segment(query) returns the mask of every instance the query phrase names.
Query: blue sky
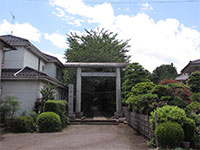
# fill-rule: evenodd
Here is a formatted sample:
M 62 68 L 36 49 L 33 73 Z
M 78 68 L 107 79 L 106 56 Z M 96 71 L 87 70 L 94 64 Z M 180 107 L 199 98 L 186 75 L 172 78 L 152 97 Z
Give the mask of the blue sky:
M 0 11 L 0 35 L 10 34 L 13 29 L 13 35 L 19 36 L 28 39 L 38 48 L 42 51 L 52 55 L 57 56 L 60 60 L 64 62 L 63 55 L 68 45 L 66 43 L 66 33 L 75 32 L 78 34 L 84 34 L 84 29 L 88 29 L 104 28 L 114 32 L 118 33 L 118 38 L 124 40 L 131 39 L 129 43 L 131 45 L 129 55 L 131 55 L 131 62 L 138 62 L 150 71 L 163 64 L 174 63 L 179 72 L 190 60 L 200 59 L 200 0 L 107 0 L 109 1 L 101 0 L 1 0 Z M 15 17 L 14 21 L 12 26 L 12 19 L 11 12 Z

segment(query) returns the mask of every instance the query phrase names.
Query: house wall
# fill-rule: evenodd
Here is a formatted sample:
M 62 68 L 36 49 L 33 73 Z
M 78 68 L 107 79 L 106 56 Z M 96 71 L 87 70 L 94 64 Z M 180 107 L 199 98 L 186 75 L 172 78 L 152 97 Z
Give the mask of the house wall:
M 8 96 L 12 95 L 18 98 L 18 99 L 20 103 L 20 109 L 18 113 L 19 114 L 24 111 L 32 111 L 34 106 L 34 104 L 37 98 L 38 94 L 38 82 L 36 81 L 2 81 L 3 88 L 2 91 L 2 98 L 4 98 Z
M 1 96 L 1 91 L 2 87 L 1 82 L 1 74 L 2 68 L 3 54 L 3 45 L 0 41 L 0 98 Z
M 28 50 L 25 50 L 24 52 L 24 56 L 23 67 L 27 66 L 36 70 L 38 70 L 38 66 L 39 58 L 32 53 Z
M 9 51 L 9 53 L 5 53 L 4 56 L 3 68 L 23 68 L 24 56 L 24 54 L 25 48 L 21 47 L 15 47 L 18 49 L 15 51 Z
M 56 65 L 53 63 L 47 63 L 45 67 L 45 68 L 47 75 L 53 78 L 56 78 Z

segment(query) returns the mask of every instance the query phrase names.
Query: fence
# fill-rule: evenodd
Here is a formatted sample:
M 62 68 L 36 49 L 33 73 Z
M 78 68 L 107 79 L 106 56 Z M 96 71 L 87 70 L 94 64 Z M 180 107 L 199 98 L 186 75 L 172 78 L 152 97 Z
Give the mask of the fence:
M 152 138 L 153 133 L 150 127 L 150 125 L 149 116 L 147 115 L 139 114 L 135 112 L 131 112 L 127 110 L 129 109 L 125 108 L 123 108 L 123 111 L 127 120 L 128 125 L 132 127 L 136 130 L 141 134 L 147 138 L 150 139 L 151 136 Z

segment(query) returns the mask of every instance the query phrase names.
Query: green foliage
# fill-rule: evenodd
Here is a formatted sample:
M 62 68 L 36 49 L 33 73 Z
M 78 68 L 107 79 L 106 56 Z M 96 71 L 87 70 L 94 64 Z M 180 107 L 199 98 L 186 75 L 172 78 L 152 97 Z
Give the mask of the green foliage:
M 37 124 L 39 128 L 39 132 L 53 132 L 60 131 L 61 129 L 62 124 L 59 115 L 53 112 L 44 112 L 40 114 L 37 119 Z
M 189 104 L 185 109 L 186 113 L 189 114 L 194 113 L 196 114 L 200 113 L 200 103 L 198 102 L 193 102 Z
M 132 87 L 131 91 L 132 95 L 136 95 L 134 96 L 139 95 L 146 94 L 150 92 L 156 85 L 152 82 L 141 82 L 139 83 L 138 83 L 134 86 Z
M 156 84 L 157 84 L 164 79 L 175 79 L 173 78 L 177 77 L 177 71 L 175 67 L 174 68 L 173 64 L 168 65 L 164 65 L 164 64 L 160 66 L 155 69 L 152 74 L 152 78 L 151 76 L 153 82 Z
M 168 147 L 172 148 L 179 145 L 182 140 L 183 140 L 184 136 L 184 132 L 180 124 L 173 122 L 164 122 L 157 126 L 157 127 L 154 134 L 155 134 L 158 140 L 159 145 L 164 148 Z
M 185 121 L 187 117 L 186 118 L 186 114 L 184 110 L 176 106 L 164 105 L 166 106 L 164 106 L 160 108 L 155 109 L 151 114 L 150 121 L 151 127 L 154 131 L 155 123 L 155 113 L 157 113 L 157 123 L 159 124 L 165 122 L 171 121 L 172 122 L 176 122 L 180 124 L 182 126 Z
M 175 96 L 172 100 L 168 102 L 168 105 L 172 105 L 177 106 L 184 109 L 187 105 L 187 102 L 183 100 L 178 96 Z
M 65 55 L 67 61 L 70 62 L 126 62 L 129 60 L 129 56 L 126 55 L 130 46 L 128 45 L 128 41 L 124 41 L 120 40 L 117 39 L 117 35 L 112 32 L 103 29 L 101 30 L 96 30 L 98 31 L 92 30 L 91 31 L 85 30 L 86 34 L 79 36 L 75 34 L 71 33 L 68 37 L 67 40 L 69 44 L 69 48 L 66 50 Z
M 34 119 L 32 117 L 28 116 L 29 117 L 21 116 L 17 118 L 12 122 L 12 123 L 11 127 L 12 131 L 18 133 L 29 132 L 33 132 L 35 130 Z
M 170 87 L 167 85 L 159 85 L 155 86 L 152 90 L 152 93 L 155 94 L 157 94 L 160 99 L 162 96 L 169 96 L 170 95 L 169 90 Z
M 194 137 L 195 129 L 195 124 L 194 120 L 190 119 L 191 118 L 186 118 L 186 119 L 182 127 L 183 127 L 184 133 L 184 140 L 190 142 L 192 142 Z
M 130 96 L 129 94 L 133 86 L 134 86 L 138 83 L 143 82 L 148 82 L 149 80 L 150 73 L 141 66 L 140 64 L 136 63 L 131 63 L 133 64 L 129 64 L 125 69 L 124 83 L 123 81 L 122 85 L 122 91 L 124 95 L 124 96 L 126 99 Z
M 200 92 L 200 71 L 196 71 L 198 72 L 194 72 L 189 76 L 188 83 L 191 89 L 191 91 L 196 93 Z
M 190 98 L 192 101 L 193 102 L 199 102 L 200 104 L 200 92 L 198 93 L 192 93 L 192 94 Z
M 6 120 L 13 119 L 15 115 L 16 111 L 18 111 L 20 109 L 20 105 L 18 99 L 14 96 L 10 96 L 4 99 L 5 100 L 0 100 L 0 115 L 1 123 L 5 123 Z
M 55 86 L 49 84 L 48 86 L 43 87 L 40 91 L 41 95 L 42 93 L 41 104 L 41 111 L 39 112 L 43 112 L 44 103 L 48 100 L 51 100 L 49 99 L 54 100 L 54 97 L 56 92 L 53 90 L 55 90 Z
M 63 126 L 64 125 L 67 123 L 66 112 L 67 112 L 66 110 L 67 106 L 67 102 L 64 100 L 49 100 L 45 102 L 44 108 L 44 112 L 54 112 L 60 116 Z

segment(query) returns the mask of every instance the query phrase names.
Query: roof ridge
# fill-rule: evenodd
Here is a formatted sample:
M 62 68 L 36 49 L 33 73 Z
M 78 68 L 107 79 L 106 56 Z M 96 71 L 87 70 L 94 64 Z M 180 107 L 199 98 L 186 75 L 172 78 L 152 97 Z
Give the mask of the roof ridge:
M 13 38 L 17 38 L 21 40 L 30 41 L 27 39 L 23 38 L 9 34 L 5 35 L 0 36 L 1 37 L 8 37 L 9 36 Z

